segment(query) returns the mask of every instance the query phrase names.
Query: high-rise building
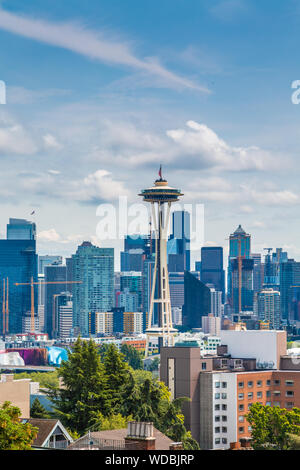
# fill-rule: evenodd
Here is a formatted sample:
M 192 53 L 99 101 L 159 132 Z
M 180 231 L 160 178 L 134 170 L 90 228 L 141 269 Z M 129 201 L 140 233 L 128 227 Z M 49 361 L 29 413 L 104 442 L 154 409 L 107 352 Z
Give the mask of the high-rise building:
M 53 336 L 63 339 L 70 337 L 71 331 L 73 327 L 73 308 L 72 295 L 68 292 L 57 295 L 55 298 L 55 306 L 54 304 L 55 312 L 55 335 Z
M 81 282 L 81 284 L 73 284 L 73 310 L 74 318 L 73 322 L 74 326 L 79 328 L 82 335 L 87 336 L 94 333 L 95 327 L 95 316 L 96 312 L 106 312 L 112 310 L 114 303 L 114 248 L 100 248 L 93 245 L 89 242 L 84 242 L 78 248 L 76 254 L 72 255 L 73 273 L 73 281 Z
M 45 266 L 48 266 L 54 264 L 58 265 L 62 265 L 63 260 L 62 256 L 54 255 L 39 255 L 38 258 L 38 273 L 40 274 L 44 274 L 44 270 Z
M 176 307 L 182 309 L 182 308 L 184 304 L 184 272 L 170 272 L 169 275 L 170 297 L 171 303 L 171 307 L 174 308 Z
M 222 303 L 225 303 L 225 272 L 223 268 L 223 247 L 202 247 L 201 252 L 201 281 L 205 284 L 213 284 L 214 288 L 218 291 L 222 291 Z
M 207 287 L 209 287 L 211 296 L 211 306 L 210 313 L 215 317 L 221 318 L 222 316 L 222 292 L 215 289 L 213 284 L 206 284 Z
M 280 328 L 280 292 L 276 291 L 271 288 L 264 288 L 258 295 L 258 319 L 264 322 L 268 322 L 270 329 L 274 329 L 279 330 Z
M 130 293 L 138 295 L 137 296 L 137 311 L 142 311 L 142 273 L 140 272 L 121 272 L 120 277 L 120 290 L 121 294 L 127 288 Z
M 170 236 L 167 244 L 168 262 L 168 266 L 169 272 L 182 272 L 186 270 L 190 271 L 190 214 L 186 211 L 174 211 L 172 217 L 172 232 Z
M 132 271 L 141 272 L 143 267 L 143 262 L 145 258 L 145 252 L 141 249 L 132 249 L 128 251 L 121 252 L 121 271 L 129 272 Z
M 227 297 L 230 305 L 234 312 L 235 311 L 242 310 L 242 302 L 241 298 L 242 284 L 241 280 L 242 274 L 242 260 L 246 260 L 250 258 L 251 250 L 251 236 L 245 232 L 240 224 L 234 233 L 230 235 L 229 242 L 228 274 L 227 279 Z M 236 286 L 238 290 L 238 305 L 234 305 L 235 299 L 234 300 L 233 289 L 232 264 L 231 261 L 234 259 L 238 260 L 238 277 Z M 247 267 L 249 265 L 246 263 Z
M 207 315 L 209 316 L 203 316 L 202 319 L 202 330 L 204 334 L 208 334 L 214 336 L 220 336 L 221 326 L 221 319 L 220 317 L 216 317 L 212 314 Z
M 133 312 L 138 311 L 139 297 L 138 293 L 134 292 L 130 292 L 129 288 L 125 288 L 117 294 L 117 300 L 116 307 L 124 307 L 125 311 L 128 312 Z
M 50 265 L 44 267 L 45 277 L 45 306 L 44 313 L 45 317 L 44 324 L 44 331 L 49 334 L 49 338 L 53 338 L 57 336 L 58 322 L 57 324 L 56 318 L 55 305 L 57 296 L 67 291 L 68 290 L 66 282 L 67 280 L 67 275 L 66 266 L 58 265 Z
M 281 319 L 286 323 L 288 323 L 290 319 L 291 305 L 291 298 L 293 286 L 300 286 L 300 262 L 296 262 L 292 259 L 290 259 L 286 262 L 282 262 L 280 265 L 280 288 L 281 310 Z
M 113 316 L 114 316 L 113 312 L 96 312 L 96 334 L 112 334 L 113 332 Z
M 184 303 L 182 317 L 182 322 L 184 327 L 191 328 L 201 328 L 202 324 L 202 317 L 206 316 L 210 313 L 211 307 L 211 292 L 209 288 L 203 282 L 199 280 L 190 272 L 186 271 L 184 274 Z
M 232 301 L 232 309 L 233 313 L 240 313 L 246 311 L 253 311 L 253 272 L 254 260 L 250 258 L 251 259 L 241 259 L 239 263 L 239 258 L 234 258 L 230 260 L 231 269 L 230 270 L 231 274 L 232 292 L 231 303 Z
M 253 289 L 254 295 L 261 291 L 262 290 L 264 275 L 264 267 L 261 261 L 261 254 L 253 254 L 252 252 L 251 257 L 253 260 Z
M 22 329 L 22 317 L 26 316 L 27 312 L 31 312 L 31 293 L 30 284 L 32 277 L 34 282 L 37 282 L 37 265 L 36 242 L 34 239 L 17 240 L 11 239 L 7 240 L 0 240 L 0 298 L 1 306 L 3 306 L 0 327 L 0 332 L 20 333 Z M 37 296 L 38 288 L 34 285 L 34 312 L 37 313 L 38 295 Z M 16 283 L 28 283 L 28 285 L 16 285 Z
M 23 219 L 19 219 L 9 218 L 9 224 L 7 224 L 7 240 L 36 240 L 36 224 L 30 221 Z

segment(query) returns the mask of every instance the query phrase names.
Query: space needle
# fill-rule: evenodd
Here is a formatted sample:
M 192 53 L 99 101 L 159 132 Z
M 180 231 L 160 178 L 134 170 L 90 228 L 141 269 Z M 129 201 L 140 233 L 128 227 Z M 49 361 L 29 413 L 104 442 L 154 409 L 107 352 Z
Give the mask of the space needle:
M 142 196 L 144 201 L 151 203 L 152 217 L 155 235 L 155 262 L 151 294 L 150 307 L 148 317 L 148 323 L 146 331 L 146 347 L 145 356 L 148 357 L 150 338 L 158 337 L 158 350 L 162 347 L 174 345 L 174 340 L 177 330 L 173 328 L 172 321 L 169 282 L 167 259 L 167 238 L 170 215 L 171 204 L 178 201 L 180 196 L 183 196 L 180 190 L 169 186 L 168 181 L 162 178 L 162 167 L 160 167 L 159 176 L 152 187 L 142 190 L 140 196 Z M 157 315 L 157 327 L 152 324 L 155 304 Z

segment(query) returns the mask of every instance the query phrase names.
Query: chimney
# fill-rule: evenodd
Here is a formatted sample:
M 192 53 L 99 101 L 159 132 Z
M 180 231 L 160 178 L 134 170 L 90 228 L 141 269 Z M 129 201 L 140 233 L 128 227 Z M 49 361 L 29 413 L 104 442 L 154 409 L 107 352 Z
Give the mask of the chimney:
M 169 449 L 170 451 L 183 450 L 183 446 L 181 442 L 177 442 L 179 443 L 174 443 L 170 444 Z
M 153 432 L 154 428 L 153 427 L 153 423 L 147 422 L 129 422 L 127 429 L 127 435 L 125 439 L 125 448 L 129 450 L 155 450 L 155 443 L 156 439 L 154 437 Z

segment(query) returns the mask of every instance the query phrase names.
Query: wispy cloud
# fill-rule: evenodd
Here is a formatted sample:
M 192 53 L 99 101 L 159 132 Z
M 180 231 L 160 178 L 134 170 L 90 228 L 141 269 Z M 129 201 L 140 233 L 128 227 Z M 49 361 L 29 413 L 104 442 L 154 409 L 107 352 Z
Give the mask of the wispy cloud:
M 40 19 L 26 17 L 22 15 L 17 15 L 6 11 L 0 8 L 0 28 L 15 34 L 69 50 L 94 60 L 116 65 L 126 66 L 161 78 L 164 82 L 168 82 L 170 86 L 174 86 L 196 90 L 205 93 L 209 93 L 208 89 L 184 77 L 178 75 L 169 70 L 160 63 L 156 57 L 150 57 L 141 59 L 136 56 L 129 45 L 124 42 L 108 39 L 103 32 L 89 30 L 77 22 L 55 23 Z

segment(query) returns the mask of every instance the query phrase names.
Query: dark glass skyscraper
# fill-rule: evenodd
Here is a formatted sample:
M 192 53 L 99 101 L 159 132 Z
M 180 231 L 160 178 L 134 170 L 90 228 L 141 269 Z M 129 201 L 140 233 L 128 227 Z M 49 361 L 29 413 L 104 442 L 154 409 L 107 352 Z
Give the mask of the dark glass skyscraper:
M 36 240 L 36 224 L 32 222 L 23 219 L 19 219 L 9 218 L 9 224 L 7 224 L 7 240 Z
M 55 300 L 57 295 L 67 292 L 68 290 L 67 284 L 65 283 L 67 279 L 67 273 L 66 266 L 58 265 L 52 265 L 48 266 L 45 266 L 44 270 L 45 274 L 45 282 L 55 282 L 58 284 L 45 284 L 45 294 L 44 327 L 46 333 L 48 333 L 49 337 L 52 338 L 54 333 L 57 329 L 57 325 L 55 321 Z
M 293 295 L 294 286 L 300 286 L 300 262 L 296 262 L 292 259 L 290 259 L 286 262 L 281 263 L 280 268 L 280 288 L 281 310 L 281 319 L 287 322 L 291 319 L 292 301 Z M 294 312 L 292 314 L 294 317 Z
M 0 240 L 0 291 L 1 307 L 3 300 L 3 279 L 8 280 L 9 293 L 8 298 L 9 315 L 8 316 L 8 331 L 11 333 L 18 333 L 22 332 L 22 318 L 26 313 L 31 311 L 31 294 L 30 285 L 22 286 L 16 286 L 15 283 L 30 283 L 32 278 L 37 283 L 37 265 L 36 242 L 34 239 L 17 240 L 12 239 L 8 240 Z M 34 287 L 34 309 L 36 313 L 38 301 L 37 297 L 37 286 Z M 1 320 L 0 324 L 1 332 L 3 332 L 3 323 Z
M 168 268 L 169 272 L 184 272 L 185 270 L 190 271 L 190 214 L 185 211 L 174 211 L 172 218 L 172 233 L 169 238 L 167 245 L 168 257 Z
M 201 250 L 201 281 L 205 284 L 213 284 L 216 290 L 222 292 L 222 302 L 225 303 L 225 273 L 223 267 L 223 247 L 203 247 Z
M 202 317 L 206 316 L 210 313 L 211 307 L 211 292 L 209 288 L 203 282 L 199 280 L 190 272 L 186 271 L 184 275 L 184 300 L 183 313 L 182 318 L 183 326 L 189 328 L 202 328 Z

